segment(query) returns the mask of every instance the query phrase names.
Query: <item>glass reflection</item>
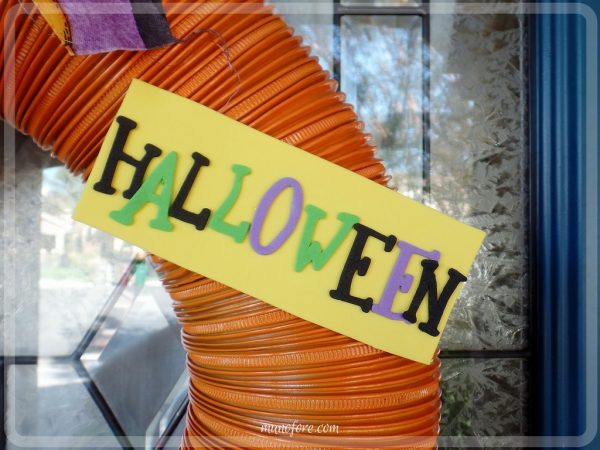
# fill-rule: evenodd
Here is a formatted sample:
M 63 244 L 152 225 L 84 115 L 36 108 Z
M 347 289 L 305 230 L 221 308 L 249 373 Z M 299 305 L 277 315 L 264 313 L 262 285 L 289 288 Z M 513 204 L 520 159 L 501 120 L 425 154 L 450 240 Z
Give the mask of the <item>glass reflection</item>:
M 414 199 L 422 199 L 423 136 L 422 123 L 423 95 L 423 72 L 421 36 L 421 18 L 417 16 L 346 16 L 342 18 L 341 31 L 342 42 L 341 55 L 341 88 L 347 95 L 347 101 L 356 107 L 358 115 L 365 122 L 367 132 L 373 135 L 373 140 L 379 149 L 379 156 L 384 159 L 393 184 L 400 192 Z
M 83 187 L 81 180 L 73 176 L 63 167 L 50 167 L 42 171 L 41 190 L 41 210 L 39 228 L 40 243 L 39 254 L 40 269 L 39 290 L 39 326 L 38 354 L 46 356 L 68 355 L 73 352 L 81 339 L 125 272 L 129 264 L 139 249 L 107 234 L 72 220 L 71 215 Z

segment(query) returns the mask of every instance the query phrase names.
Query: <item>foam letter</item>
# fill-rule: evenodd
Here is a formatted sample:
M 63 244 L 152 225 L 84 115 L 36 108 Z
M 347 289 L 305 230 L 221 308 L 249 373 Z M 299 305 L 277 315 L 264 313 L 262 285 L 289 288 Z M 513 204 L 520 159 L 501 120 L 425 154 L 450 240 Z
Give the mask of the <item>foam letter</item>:
M 436 250 L 429 252 L 403 241 L 399 241 L 397 245 L 400 250 L 400 253 L 389 278 L 379 303 L 373 305 L 372 311 L 376 313 L 391 319 L 402 320 L 403 316 L 402 313 L 395 313 L 391 311 L 394 299 L 398 290 L 404 293 L 409 292 L 413 282 L 414 277 L 406 273 L 406 269 L 410 260 L 413 255 L 418 255 L 431 260 L 439 260 L 441 254 Z
M 157 216 L 148 224 L 153 228 L 164 231 L 170 231 L 174 228 L 169 219 L 169 208 L 173 187 L 177 157 L 176 152 L 171 152 L 160 162 L 143 183 L 134 195 L 125 205 L 121 210 L 109 212 L 109 215 L 112 219 L 124 225 L 131 225 L 135 214 L 143 207 L 150 203 L 156 204 L 157 210 Z M 155 193 L 161 185 L 160 193 Z
M 297 180 L 292 178 L 283 178 L 275 183 L 264 195 L 259 203 L 250 230 L 249 241 L 255 252 L 261 255 L 268 255 L 273 253 L 282 246 L 294 230 L 299 220 L 302 209 L 303 201 L 303 191 L 301 186 Z M 278 195 L 286 188 L 291 188 L 293 191 L 293 197 L 288 221 L 285 226 L 277 236 L 268 245 L 264 246 L 260 244 L 260 234 L 262 230 L 266 216 L 272 204 Z
M 204 166 L 209 166 L 210 162 L 205 156 L 197 152 L 191 153 L 194 161 L 191 169 L 183 183 L 174 201 L 169 210 L 169 215 L 172 217 L 187 223 L 194 225 L 197 230 L 203 230 L 205 227 L 211 212 L 209 209 L 205 208 L 196 214 L 184 209 L 184 205 L 200 170 Z
M 250 227 L 250 222 L 243 221 L 236 225 L 233 225 L 224 221 L 226 216 L 230 211 L 236 202 L 240 194 L 244 177 L 251 173 L 251 169 L 243 165 L 233 164 L 232 169 L 235 176 L 234 183 L 230 192 L 220 207 L 215 210 L 208 226 L 212 229 L 223 234 L 231 236 L 235 242 L 240 243 L 244 240 Z
M 312 241 L 317 223 L 326 216 L 325 211 L 313 205 L 308 204 L 305 208 L 307 219 L 301 239 L 296 260 L 295 271 L 300 273 L 310 262 L 317 271 L 322 269 L 348 235 L 354 224 L 358 223 L 360 219 L 354 215 L 346 213 L 339 213 L 337 217 L 341 224 L 339 229 L 327 247 L 323 250 L 319 242 Z
M 148 143 L 144 148 L 146 153 L 142 159 L 138 160 L 124 152 L 124 147 L 130 132 L 137 126 L 136 122 L 124 116 L 117 116 L 116 121 L 119 125 L 116 136 L 107 159 L 101 179 L 93 187 L 95 191 L 111 195 L 117 190 L 112 186 L 112 182 L 118 163 L 122 161 L 134 167 L 135 171 L 129 188 L 122 193 L 123 197 L 129 199 L 131 198 L 141 185 L 146 171 L 152 159 L 160 155 L 162 150 Z
M 435 275 L 435 271 L 439 265 L 437 261 L 429 260 L 423 260 L 421 263 L 423 269 L 420 282 L 409 308 L 403 315 L 405 320 L 414 324 L 416 321 L 416 314 L 426 294 L 428 294 L 428 321 L 425 323 L 420 323 L 418 327 L 422 331 L 434 337 L 439 335 L 439 331 L 437 328 L 448 301 L 455 290 L 461 282 L 465 282 L 467 278 L 455 269 L 449 269 L 448 274 L 450 278 L 444 287 L 438 299 L 437 282 Z
M 340 277 L 337 289 L 330 291 L 330 296 L 335 299 L 343 301 L 359 306 L 363 312 L 368 313 L 371 309 L 373 305 L 373 300 L 371 297 L 365 298 L 361 298 L 351 295 L 351 285 L 355 273 L 361 276 L 366 275 L 371 262 L 370 258 L 361 256 L 367 241 L 371 236 L 383 242 L 385 252 L 390 252 L 393 248 L 396 241 L 396 237 L 392 235 L 386 236 L 374 230 L 359 223 L 352 226 L 357 232 L 355 239 Z

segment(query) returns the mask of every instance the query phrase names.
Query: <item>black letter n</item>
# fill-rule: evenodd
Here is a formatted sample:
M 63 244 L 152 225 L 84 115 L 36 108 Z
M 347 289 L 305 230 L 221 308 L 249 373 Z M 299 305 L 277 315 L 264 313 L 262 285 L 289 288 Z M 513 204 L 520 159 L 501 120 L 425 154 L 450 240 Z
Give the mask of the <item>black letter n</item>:
M 119 126 L 118 130 L 105 166 L 101 179 L 92 187 L 97 191 L 106 194 L 112 195 L 116 191 L 112 184 L 117 165 L 121 161 L 134 167 L 135 171 L 129 188 L 123 192 L 123 197 L 129 199 L 135 194 L 141 185 L 147 169 L 152 159 L 160 155 L 162 150 L 148 143 L 144 148 L 146 153 L 140 161 L 136 159 L 124 152 L 124 147 L 130 132 L 137 126 L 136 122 L 124 116 L 119 116 L 115 119 Z
M 421 264 L 423 268 L 421 279 L 408 310 L 403 313 L 404 320 L 414 324 L 417 321 L 416 314 L 426 294 L 428 295 L 428 321 L 425 323 L 420 323 L 418 327 L 422 331 L 434 337 L 439 335 L 438 325 L 449 300 L 459 283 L 466 281 L 466 277 L 456 270 L 451 268 L 448 272 L 450 278 L 444 287 L 438 299 L 437 286 L 437 281 L 435 275 L 435 271 L 438 266 L 438 262 L 433 260 L 423 260 Z

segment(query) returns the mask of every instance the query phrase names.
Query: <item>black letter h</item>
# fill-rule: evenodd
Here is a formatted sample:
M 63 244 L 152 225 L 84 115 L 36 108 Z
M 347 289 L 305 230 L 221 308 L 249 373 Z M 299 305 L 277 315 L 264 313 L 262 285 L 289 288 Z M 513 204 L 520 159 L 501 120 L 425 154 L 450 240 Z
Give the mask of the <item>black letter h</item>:
M 159 148 L 151 144 L 144 145 L 145 154 L 141 160 L 136 159 L 124 152 L 124 147 L 130 132 L 137 126 L 136 122 L 124 116 L 118 116 L 116 120 L 119 126 L 118 130 L 105 166 L 101 179 L 93 187 L 95 191 L 110 195 L 114 194 L 116 190 L 112 185 L 113 178 L 118 164 L 121 161 L 134 167 L 135 171 L 129 188 L 122 193 L 123 197 L 129 199 L 135 194 L 142 184 L 144 176 L 152 159 L 160 155 L 162 152 Z

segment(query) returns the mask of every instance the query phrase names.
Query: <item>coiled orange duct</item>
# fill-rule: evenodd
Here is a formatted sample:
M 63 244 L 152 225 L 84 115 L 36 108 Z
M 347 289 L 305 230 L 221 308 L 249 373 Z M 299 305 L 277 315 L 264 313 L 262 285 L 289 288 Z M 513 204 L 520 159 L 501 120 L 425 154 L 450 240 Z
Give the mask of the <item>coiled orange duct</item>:
M 384 185 L 384 170 L 353 111 L 330 78 L 289 27 L 262 2 L 164 2 L 172 32 L 182 43 L 166 48 L 142 52 L 116 52 L 87 56 L 70 57 L 34 8 L 25 16 L 17 0 L 2 0 L 1 16 L 8 32 L 2 42 L 2 117 L 59 158 L 73 172 L 88 176 L 103 139 L 132 78 L 138 78 L 201 103 L 268 134 L 313 153 Z M 182 340 L 188 355 L 190 407 L 182 448 L 224 447 L 279 448 L 294 446 L 337 448 L 435 446 L 440 413 L 439 358 L 429 367 L 383 352 L 293 316 L 267 304 L 163 260 L 154 258 L 165 286 L 173 299 L 175 312 L 183 327 Z M 264 425 L 314 425 L 313 434 L 294 426 L 285 433 L 265 432 Z M 314 433 L 319 424 L 337 425 L 328 433 Z M 415 440 L 399 440 L 399 436 L 423 436 Z

